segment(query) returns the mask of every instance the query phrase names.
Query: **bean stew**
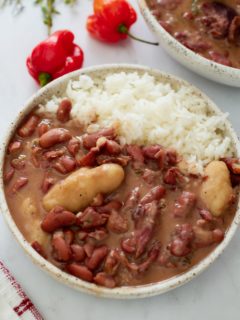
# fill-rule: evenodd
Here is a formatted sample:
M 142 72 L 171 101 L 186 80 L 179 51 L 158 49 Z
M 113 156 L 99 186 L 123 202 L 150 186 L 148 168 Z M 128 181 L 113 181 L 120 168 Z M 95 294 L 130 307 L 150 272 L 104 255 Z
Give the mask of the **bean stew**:
M 240 164 L 237 158 L 229 158 L 211 162 L 206 166 L 204 175 L 189 173 L 181 156 L 173 149 L 167 149 L 158 144 L 145 146 L 120 144 L 116 128 L 105 128 L 90 134 L 75 120 L 70 118 L 71 102 L 65 99 L 59 105 L 57 113 L 40 113 L 37 106 L 22 122 L 9 143 L 6 154 L 4 168 L 5 194 L 10 211 L 19 229 L 35 250 L 46 259 L 64 271 L 84 280 L 106 287 L 141 285 L 160 281 L 184 272 L 206 257 L 222 240 L 235 214 L 240 176 Z
M 147 0 L 148 5 L 153 14 L 164 29 L 185 46 L 190 49 L 206 58 L 227 66 L 236 68 L 240 68 L 240 0 L 223 0 L 219 1 L 197 0 Z

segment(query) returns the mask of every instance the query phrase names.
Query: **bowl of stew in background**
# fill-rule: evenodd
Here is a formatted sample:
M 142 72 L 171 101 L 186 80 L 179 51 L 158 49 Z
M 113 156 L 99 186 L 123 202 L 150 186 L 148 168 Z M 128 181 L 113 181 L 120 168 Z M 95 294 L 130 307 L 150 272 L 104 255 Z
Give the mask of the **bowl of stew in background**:
M 202 0 L 196 1 L 184 0 L 180 1 L 176 0 L 172 1 L 168 0 L 138 0 L 139 7 L 143 16 L 151 30 L 155 33 L 161 45 L 172 57 L 191 70 L 207 78 L 227 85 L 240 87 L 240 44 L 239 40 L 240 20 L 239 4 L 235 1 L 214 1 Z
M 236 134 L 222 112 L 200 91 L 183 80 L 150 68 L 132 65 L 106 65 L 79 70 L 54 81 L 37 92 L 26 104 L 10 127 L 1 149 L 1 211 L 16 239 L 35 264 L 59 281 L 78 290 L 99 296 L 114 298 L 141 298 L 160 294 L 177 287 L 194 278 L 212 264 L 228 245 L 237 228 L 240 219 L 238 187 L 240 181 L 239 166 L 240 147 Z M 174 139 L 175 130 L 187 130 L 182 146 L 178 134 Z M 161 131 L 156 124 L 163 116 L 170 124 L 163 125 Z M 164 144 L 154 142 L 165 134 Z M 216 125 L 216 130 L 209 133 L 207 128 Z M 202 158 L 202 152 L 198 153 L 204 143 L 203 150 L 208 150 Z M 211 137 L 213 148 L 209 147 L 208 133 Z M 197 139 L 200 134 L 206 140 Z M 170 130 L 171 135 L 166 135 L 166 130 Z M 220 137 L 223 143 L 218 147 Z M 219 203 L 211 197 L 218 197 Z

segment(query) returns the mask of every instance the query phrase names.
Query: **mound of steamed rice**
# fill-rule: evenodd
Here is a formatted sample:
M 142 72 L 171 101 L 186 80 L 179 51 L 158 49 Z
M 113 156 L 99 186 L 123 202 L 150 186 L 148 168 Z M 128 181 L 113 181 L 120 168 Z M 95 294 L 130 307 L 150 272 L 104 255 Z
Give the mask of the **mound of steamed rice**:
M 202 172 L 203 167 L 212 160 L 225 156 L 233 156 L 233 146 L 231 140 L 226 134 L 225 121 L 227 114 L 220 115 L 214 115 L 209 112 L 208 104 L 199 96 L 192 92 L 192 89 L 183 85 L 179 88 L 174 88 L 168 83 L 162 83 L 147 73 L 141 75 L 134 72 L 128 73 L 121 72 L 108 75 L 104 78 L 92 78 L 86 75 L 81 75 L 78 81 L 69 81 L 64 98 L 70 98 L 73 105 L 71 116 L 85 126 L 88 132 L 93 132 L 103 127 L 116 126 L 121 139 L 121 143 L 144 145 L 153 144 L 160 144 L 166 147 L 174 147 L 190 165 L 192 164 L 198 172 Z M 42 107 L 45 111 L 56 112 L 59 102 L 62 98 L 54 97 Z

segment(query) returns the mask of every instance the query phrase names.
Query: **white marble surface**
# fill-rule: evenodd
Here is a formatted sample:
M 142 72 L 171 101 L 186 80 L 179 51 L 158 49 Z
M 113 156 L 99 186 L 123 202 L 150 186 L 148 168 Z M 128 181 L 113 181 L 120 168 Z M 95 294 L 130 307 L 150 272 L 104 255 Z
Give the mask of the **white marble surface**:
M 0 258 L 16 277 L 38 308 L 46 320 L 73 320 L 77 319 L 90 320 L 115 320 L 126 319 L 151 320 L 160 319 L 171 320 L 175 319 L 182 320 L 190 319 L 200 320 L 204 319 L 223 320 L 227 319 L 236 320 L 240 319 L 240 232 L 238 232 L 225 252 L 211 267 L 196 279 L 184 286 L 166 294 L 152 298 L 138 301 L 118 301 L 101 299 L 77 292 L 55 281 L 36 267 L 23 252 L 11 234 L 0 214 Z M 162 49 L 130 41 L 126 41 L 116 45 L 106 45 L 91 39 L 85 30 L 85 23 L 86 17 L 91 11 L 91 0 L 80 0 L 77 8 L 73 10 L 62 8 L 62 15 L 57 17 L 54 29 L 69 28 L 76 34 L 77 41 L 85 51 L 85 66 L 107 63 L 124 62 L 148 65 L 182 77 L 197 86 L 204 91 L 218 104 L 221 109 L 230 113 L 230 119 L 238 133 L 240 133 L 240 90 L 214 83 L 194 74 L 182 67 L 170 58 Z M 36 91 L 37 87 L 27 73 L 25 65 L 26 57 L 34 45 L 45 37 L 46 30 L 41 23 L 39 10 L 31 5 L 32 1 L 24 1 L 29 4 L 23 14 L 17 17 L 13 18 L 9 9 L 0 13 L 0 28 L 1 32 L 0 57 L 0 133 L 2 137 L 6 129 L 27 98 Z M 140 15 L 138 21 L 131 30 L 147 39 L 154 39 Z M 9 320 L 2 318 L 0 309 L 0 320 Z M 137 3 L 132 1 L 135 8 Z

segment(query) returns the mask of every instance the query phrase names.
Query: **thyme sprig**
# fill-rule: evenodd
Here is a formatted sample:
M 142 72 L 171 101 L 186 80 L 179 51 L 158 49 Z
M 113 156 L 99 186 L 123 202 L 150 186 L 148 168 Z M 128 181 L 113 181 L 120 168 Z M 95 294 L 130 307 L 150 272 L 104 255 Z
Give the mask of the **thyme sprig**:
M 54 15 L 60 14 L 59 13 L 58 9 L 57 11 L 55 0 L 36 0 L 35 3 L 36 5 L 40 5 L 41 7 L 43 18 L 43 23 L 47 26 L 48 34 L 52 33 L 51 32 L 51 29 L 53 25 L 53 19 Z
M 16 15 L 20 13 L 24 8 L 22 1 L 23 0 L 0 0 L 0 8 L 3 8 L 9 5 L 12 6 L 13 10 L 13 14 Z
M 36 5 L 40 6 L 42 12 L 43 22 L 47 27 L 48 33 L 50 35 L 53 24 L 54 16 L 60 14 L 60 13 L 57 8 L 57 2 L 61 2 L 60 1 L 52 0 L 34 0 L 35 5 Z M 10 5 L 13 6 L 13 10 L 14 15 L 18 14 L 19 13 L 23 10 L 24 6 L 23 5 L 23 0 L 0 0 L 0 8 L 2 8 Z M 74 5 L 77 1 L 78 0 L 61 0 L 67 5 Z
M 43 23 L 47 26 L 48 32 L 50 35 L 53 24 L 53 20 L 54 16 L 60 14 L 60 13 L 57 9 L 55 0 L 35 0 L 35 4 L 40 5 L 41 7 L 42 12 L 43 16 Z M 77 0 L 64 0 L 64 3 L 67 5 L 71 5 L 75 4 Z

